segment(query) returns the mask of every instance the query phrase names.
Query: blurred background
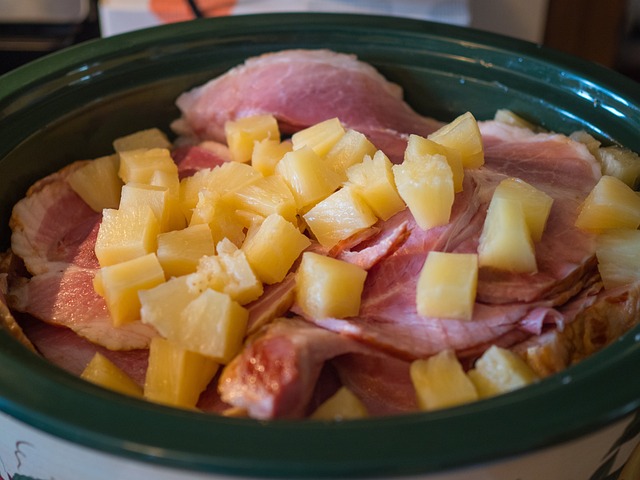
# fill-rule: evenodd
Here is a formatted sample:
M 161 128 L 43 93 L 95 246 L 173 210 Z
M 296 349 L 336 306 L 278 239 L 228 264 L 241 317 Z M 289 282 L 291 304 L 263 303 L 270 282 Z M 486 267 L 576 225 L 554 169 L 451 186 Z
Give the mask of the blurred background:
M 553 47 L 604 65 L 640 81 L 640 0 L 466 0 L 298 0 L 294 3 L 284 0 L 0 0 L 0 74 L 8 71 L 41 56 L 83 41 L 164 23 L 187 20 L 199 16 L 231 15 L 275 11 L 328 11 L 394 15 L 418 18 L 481 29 L 511 36 Z

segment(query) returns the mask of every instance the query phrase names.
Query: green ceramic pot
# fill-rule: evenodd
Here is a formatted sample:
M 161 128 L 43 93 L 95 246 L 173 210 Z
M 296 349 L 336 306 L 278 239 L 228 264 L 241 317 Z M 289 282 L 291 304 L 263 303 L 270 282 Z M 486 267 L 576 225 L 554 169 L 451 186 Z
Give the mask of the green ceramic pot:
M 431 479 L 606 479 L 621 466 L 638 442 L 640 397 L 640 331 L 636 328 L 600 353 L 533 386 L 497 398 L 439 412 L 331 424 L 283 421 L 267 422 L 217 417 L 170 409 L 114 394 L 72 377 L 23 348 L 6 333 L 0 331 L 0 478 L 136 478 L 315 477 L 414 476 Z M 480 119 L 491 118 L 498 107 L 509 109 L 552 130 L 568 132 L 584 128 L 605 142 L 616 142 L 640 152 L 640 86 L 612 71 L 535 45 L 477 31 L 407 19 L 323 14 L 275 14 L 210 19 L 149 29 L 84 44 L 47 57 L 0 77 L 0 248 L 9 247 L 8 221 L 12 206 L 35 180 L 75 160 L 105 155 L 115 137 L 152 126 L 165 128 L 179 114 L 173 102 L 179 93 L 229 69 L 252 55 L 288 48 L 326 48 L 353 53 L 404 87 L 407 101 L 418 111 L 447 121 L 469 109 Z

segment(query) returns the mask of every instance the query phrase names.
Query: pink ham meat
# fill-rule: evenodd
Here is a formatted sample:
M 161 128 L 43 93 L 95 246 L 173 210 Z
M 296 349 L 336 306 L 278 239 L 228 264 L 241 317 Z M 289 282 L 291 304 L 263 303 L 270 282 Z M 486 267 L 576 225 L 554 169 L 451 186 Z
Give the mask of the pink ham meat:
M 442 124 L 417 114 L 402 100 L 402 88 L 388 81 L 371 66 L 357 60 L 354 56 L 323 50 L 286 50 L 253 58 L 206 84 L 181 95 L 176 102 L 183 115 L 173 126 L 178 133 L 202 140 L 224 141 L 224 123 L 229 120 L 260 114 L 273 114 L 278 120 L 282 132 L 291 133 L 329 118 L 338 117 L 343 124 L 366 135 L 389 156 L 398 159 L 402 157 L 398 141 L 403 134 L 414 133 L 425 135 L 437 129 Z

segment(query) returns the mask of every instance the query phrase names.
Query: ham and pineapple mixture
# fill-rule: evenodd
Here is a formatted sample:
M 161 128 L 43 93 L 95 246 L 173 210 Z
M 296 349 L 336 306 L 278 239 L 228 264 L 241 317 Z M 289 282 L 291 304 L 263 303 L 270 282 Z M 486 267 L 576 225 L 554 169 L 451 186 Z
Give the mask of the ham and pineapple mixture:
M 115 208 L 96 213 L 74 190 L 68 178 L 85 163 L 76 163 L 39 181 L 15 207 L 11 221 L 13 254 L 23 262 L 27 271 L 11 266 L 6 298 L 30 341 L 45 358 L 78 375 L 98 352 L 127 374 L 149 399 L 185 406 L 188 400 L 207 412 L 243 414 L 260 419 L 386 415 L 447 406 L 496 394 L 501 388 L 487 384 L 491 362 L 505 362 L 525 384 L 560 370 L 597 350 L 636 324 L 640 313 L 639 281 L 619 273 L 605 290 L 595 254 L 605 235 L 593 229 L 575 227 L 585 200 L 603 178 L 597 144 L 586 144 L 560 134 L 535 132 L 521 125 L 492 121 L 478 122 L 482 161 L 469 160 L 436 142 L 421 143 L 444 125 L 418 114 L 403 101 L 401 88 L 387 81 L 374 69 L 351 56 L 325 51 L 294 50 L 259 56 L 177 99 L 182 115 L 172 126 L 180 139 L 169 147 L 178 177 L 193 187 L 202 173 L 228 166 L 240 147 L 231 144 L 230 125 L 244 118 L 276 119 L 266 128 L 288 135 L 308 135 L 308 127 L 338 120 L 337 127 L 351 135 L 363 134 L 367 163 L 394 163 L 386 171 L 411 180 L 385 196 L 385 201 L 367 210 L 343 237 L 323 228 L 327 212 L 340 217 L 353 204 L 351 187 L 367 176 L 357 169 L 341 176 L 331 172 L 314 182 L 344 193 L 327 200 L 295 192 L 292 197 L 299 209 L 283 208 L 277 218 L 269 217 L 270 231 L 286 234 L 290 259 L 259 225 L 265 217 L 254 204 L 235 227 L 216 220 L 208 234 L 221 243 L 211 249 L 206 279 L 161 265 L 174 278 L 166 282 L 159 267 L 163 291 L 142 287 L 143 314 L 118 311 L 103 298 L 112 273 L 99 273 L 114 253 L 99 238 L 101 224 L 116 216 Z M 416 298 L 428 252 L 467 255 L 474 263 L 489 235 L 485 230 L 494 192 L 505 178 L 525 181 L 530 191 L 543 193 L 550 206 L 540 238 L 525 241 L 533 257 L 533 268 L 498 269 L 482 257 L 473 282 L 469 319 L 427 314 Z M 447 154 L 465 168 L 442 223 L 420 212 L 421 185 L 412 191 L 413 172 L 404 158 L 408 143 L 432 150 L 447 171 Z M 147 394 L 160 367 L 147 368 L 155 352 L 169 347 L 154 340 L 162 337 L 187 339 L 179 360 L 200 373 L 188 373 L 191 394 Z M 236 346 L 220 346 L 204 337 L 209 328 L 176 326 L 171 317 L 181 315 L 179 307 L 190 311 L 220 309 L 220 296 L 235 304 L 219 314 L 239 317 L 242 327 Z M 299 292 L 332 269 L 336 260 L 349 279 L 340 289 L 354 289 L 342 305 L 327 307 Z M 311 153 L 275 163 L 254 164 L 265 187 L 280 193 L 296 160 L 313 157 Z M 171 306 L 160 321 L 151 301 L 183 291 L 191 293 Z M 254 259 L 285 258 L 285 268 L 256 262 L 253 269 L 260 282 L 246 288 L 251 273 L 237 273 Z M 191 225 L 207 224 L 209 211 L 196 206 L 204 195 L 197 190 L 190 204 Z M 443 376 L 456 379 L 456 392 L 446 392 L 427 386 Z M 639 208 L 634 193 L 629 203 L 630 232 L 637 232 Z M 214 271 L 226 271 L 222 293 L 207 288 Z M 279 158 L 292 148 L 278 139 L 270 148 L 281 148 Z M 185 218 L 169 221 L 178 232 L 188 225 Z M 311 228 L 303 236 L 299 228 L 303 221 Z

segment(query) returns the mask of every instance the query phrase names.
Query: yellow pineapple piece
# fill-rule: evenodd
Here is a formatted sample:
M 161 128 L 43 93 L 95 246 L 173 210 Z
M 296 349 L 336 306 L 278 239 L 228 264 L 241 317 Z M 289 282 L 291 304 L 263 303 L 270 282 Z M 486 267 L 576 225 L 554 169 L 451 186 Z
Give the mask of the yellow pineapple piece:
M 104 267 L 100 271 L 100 275 L 104 298 L 111 316 L 114 326 L 120 326 L 139 319 L 141 305 L 138 295 L 138 291 L 152 288 L 164 282 L 165 278 L 164 273 L 155 253 L 151 253 L 131 260 Z
M 534 131 L 539 131 L 539 127 L 532 123 L 526 120 L 512 111 L 507 109 L 498 109 L 494 116 L 494 120 L 509 125 L 528 129 Z
M 484 152 L 481 134 L 475 118 L 470 112 L 466 112 L 458 117 L 454 120 L 428 136 L 429 139 L 446 147 L 455 150 L 459 151 L 462 164 L 465 168 L 477 168 L 484 164 Z
M 395 181 L 399 194 L 410 210 L 419 226 L 424 230 L 434 227 L 447 224 L 450 218 L 454 197 L 454 189 L 452 169 L 443 155 L 416 156 L 407 151 L 403 163 L 392 167 Z
M 167 277 L 184 275 L 195 272 L 199 261 L 202 257 L 215 254 L 215 246 L 210 229 L 207 223 L 206 224 L 192 225 L 184 229 L 161 233 L 157 238 L 157 256 Z
M 235 205 L 236 209 L 255 213 L 263 217 L 267 217 L 272 214 L 278 214 L 290 221 L 294 221 L 297 213 L 296 201 L 291 190 L 282 177 L 278 175 L 272 175 L 267 177 L 263 177 L 237 190 L 231 194 L 232 198 L 231 202 Z
M 171 210 L 171 202 L 169 188 L 165 187 L 151 185 L 134 182 L 126 183 L 122 188 L 119 211 L 134 210 L 139 210 L 142 206 L 147 205 L 151 208 L 158 221 L 160 232 L 166 232 L 170 230 Z
M 118 138 L 113 141 L 113 147 L 116 152 L 121 152 L 130 150 L 158 148 L 165 149 L 170 149 L 172 145 L 165 134 L 160 130 L 156 128 L 152 128 L 144 130 L 138 131 L 128 135 Z
M 195 408 L 201 394 L 212 380 L 219 367 L 218 363 L 210 358 L 188 350 L 172 342 L 161 337 L 156 337 L 151 340 L 149 351 L 149 362 L 146 374 L 144 389 L 144 397 L 148 400 L 153 402 L 182 408 L 191 409 Z
M 237 162 L 247 163 L 251 158 L 255 142 L 267 139 L 280 141 L 280 134 L 277 121 L 273 115 L 266 114 L 241 118 L 231 121 L 227 121 L 224 126 L 226 140 L 232 159 Z
M 621 180 L 631 188 L 636 188 L 640 180 L 640 155 L 627 149 L 615 146 L 605 147 L 599 149 L 598 154 L 602 167 L 602 172 L 604 175 L 613 176 Z
M 343 182 L 347 180 L 346 170 L 353 165 L 361 162 L 366 155 L 372 157 L 376 152 L 376 147 L 368 140 L 364 134 L 351 129 L 349 129 L 336 143 L 326 155 L 325 160 L 332 170 L 338 174 Z
M 640 197 L 626 184 L 621 180 L 613 176 L 603 175 L 582 204 L 578 217 L 575 224 L 580 229 L 597 232 L 612 228 L 624 228 L 637 229 L 640 225 Z
M 266 218 L 252 234 L 247 236 L 242 248 L 253 270 L 261 281 L 268 284 L 278 283 L 282 281 L 300 255 L 302 251 L 310 245 L 310 240 L 298 230 L 296 226 L 278 214 L 272 214 Z
M 120 159 L 119 172 L 119 177 L 126 183 L 132 182 L 149 183 L 152 177 L 157 170 L 161 170 L 170 173 L 177 173 L 177 166 L 173 160 L 168 149 L 160 148 L 145 149 L 141 149 L 122 151 L 119 154 Z
M 67 181 L 75 192 L 96 212 L 100 212 L 106 208 L 118 208 L 120 197 L 120 191 L 123 184 L 118 176 L 119 158 L 117 155 L 111 155 L 88 161 L 81 167 L 72 172 L 67 178 Z
M 99 229 L 95 246 L 95 253 L 100 265 L 104 267 L 145 255 L 157 250 L 157 236 L 160 230 L 159 223 L 152 209 L 145 204 L 136 208 L 121 210 L 105 209 Z
M 640 281 L 640 230 L 630 229 L 611 229 L 597 236 L 596 244 L 596 254 L 598 261 L 598 268 L 605 288 L 610 289 Z
M 275 172 L 282 177 L 292 191 L 298 210 L 312 205 L 325 198 L 337 189 L 341 183 L 340 178 L 324 161 L 320 156 L 309 147 L 303 146 L 286 154 L 276 166 Z
M 318 203 L 303 216 L 309 228 L 321 245 L 329 249 L 341 241 L 373 225 L 378 219 L 363 199 L 357 195 L 354 188 L 348 185 L 337 191 Z
M 319 157 L 324 157 L 330 150 L 343 136 L 346 133 L 338 118 L 331 118 L 304 129 L 293 134 L 291 139 L 293 144 L 293 149 L 296 150 L 305 147 L 311 148 Z
M 218 255 L 201 257 L 195 274 L 190 275 L 188 281 L 190 288 L 200 292 L 211 289 L 228 294 L 232 299 L 242 305 L 257 299 L 263 292 L 263 285 L 256 276 L 250 265 L 244 252 L 233 245 L 230 241 L 226 240 L 220 243 L 229 245 L 233 248 L 227 247 L 227 251 L 223 251 L 223 247 L 218 246 Z
M 251 165 L 263 175 L 265 176 L 274 175 L 276 164 L 280 161 L 285 154 L 293 150 L 293 146 L 291 140 L 280 141 L 269 139 L 265 139 L 255 143 L 252 154 Z
M 464 371 L 454 352 L 450 350 L 444 350 L 429 358 L 416 360 L 411 363 L 410 374 L 416 393 L 419 408 L 427 411 L 445 408 L 471 402 L 478 399 L 478 394 L 473 384 Z
M 200 193 L 208 190 L 208 185 L 211 183 L 212 169 L 201 169 L 191 176 L 184 178 L 180 181 L 180 189 L 179 196 L 181 209 L 187 221 L 190 222 L 192 217 L 193 211 L 196 207 L 200 198 Z
M 180 181 L 177 173 L 171 173 L 159 170 L 152 175 L 149 185 L 168 189 L 165 206 L 167 219 L 167 231 L 178 230 L 186 227 L 187 221 L 180 202 Z
M 413 134 L 409 138 L 405 153 L 405 158 L 408 156 L 415 158 L 425 158 L 434 155 L 441 155 L 445 157 L 451 169 L 453 177 L 454 191 L 456 193 L 463 190 L 464 170 L 461 158 L 461 154 L 458 150 L 439 144 L 432 140 Z
M 239 220 L 235 207 L 229 201 L 229 197 L 225 198 L 218 193 L 205 190 L 199 194 L 199 201 L 195 208 L 191 217 L 190 225 L 208 224 L 211 231 L 214 245 L 226 237 L 239 247 L 245 239 L 244 226 Z
M 142 397 L 142 388 L 129 376 L 106 357 L 100 353 L 96 352 L 81 374 L 81 378 L 100 386 L 120 393 L 136 397 Z
M 353 264 L 311 252 L 304 252 L 296 276 L 296 301 L 305 313 L 314 318 L 324 318 L 329 317 L 342 318 L 357 315 L 360 308 L 361 296 L 367 274 L 365 270 Z
M 365 155 L 363 161 L 348 168 L 347 173 L 348 181 L 355 191 L 367 204 L 378 218 L 386 220 L 406 207 L 398 192 L 394 180 L 391 163 L 387 156 L 381 151 L 377 151 L 372 157 Z
M 521 202 L 510 200 L 506 198 L 494 196 L 489 205 L 478 247 L 478 261 L 480 267 L 489 267 L 521 273 L 532 273 L 537 271 L 537 266 L 533 241 L 527 225 Z
M 477 287 L 478 267 L 477 254 L 450 253 L 431 251 L 428 255 L 420 274 L 417 286 L 416 299 L 417 311 L 421 316 L 455 319 L 468 321 L 472 319 Z
M 352 419 L 365 418 L 369 416 L 366 406 L 363 403 L 351 390 L 343 386 L 334 394 L 322 403 L 310 416 L 311 419 L 318 420 L 329 420 L 338 421 Z
M 501 393 L 499 386 L 496 384 L 489 378 L 484 375 L 474 368 L 471 368 L 467 373 L 467 375 L 474 385 L 478 394 L 479 398 L 489 398 L 493 396 L 497 395 Z
M 209 178 L 209 182 L 206 188 L 210 191 L 219 193 L 224 195 L 238 190 L 254 182 L 263 177 L 261 173 L 250 165 L 236 162 L 227 162 L 222 165 L 217 167 L 212 170 Z
M 197 298 L 200 292 L 192 289 L 189 282 L 190 277 L 186 275 L 184 276 L 174 277 L 149 289 L 142 290 L 138 292 L 138 298 L 140 302 L 140 318 L 143 323 L 155 326 L 169 324 L 172 322 L 178 322 L 181 317 L 182 313 L 189 303 Z
M 475 362 L 475 375 L 485 377 L 480 382 L 485 382 L 493 387 L 484 386 L 485 388 L 502 393 L 514 390 L 530 384 L 538 379 L 537 375 L 522 358 L 512 351 L 493 345 L 483 353 L 483 355 Z
M 536 188 L 520 179 L 514 178 L 509 178 L 500 182 L 494 192 L 494 197 L 503 198 L 515 202 L 520 202 L 522 206 L 526 224 L 534 242 L 540 242 L 554 199 L 544 192 Z

